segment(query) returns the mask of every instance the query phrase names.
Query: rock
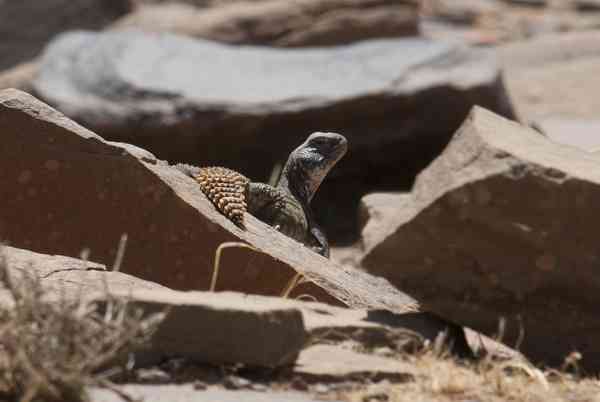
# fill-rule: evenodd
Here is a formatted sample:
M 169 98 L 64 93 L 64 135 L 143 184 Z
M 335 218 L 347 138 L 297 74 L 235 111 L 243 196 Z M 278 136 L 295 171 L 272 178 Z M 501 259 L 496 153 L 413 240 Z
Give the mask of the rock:
M 523 69 L 535 69 L 555 63 L 570 62 L 581 59 L 600 57 L 600 30 L 595 30 L 588 31 L 549 34 L 523 41 L 506 44 L 498 48 L 499 59 L 503 67 L 508 70 Z
M 283 392 L 274 392 L 238 391 L 212 390 L 198 391 L 194 389 L 192 385 L 183 384 L 181 385 L 122 385 L 117 388 L 133 397 L 134 400 L 142 400 L 146 402 L 160 402 L 164 401 L 179 402 L 237 402 L 241 401 L 248 402 L 317 402 L 316 400 L 299 393 Z M 91 398 L 91 402 L 121 402 L 122 398 L 110 390 L 92 388 L 90 391 Z
M 54 35 L 67 30 L 78 29 L 99 29 L 121 16 L 132 10 L 132 3 L 128 0 L 101 1 L 91 0 L 22 0 L 18 1 L 0 1 L 0 71 L 21 62 L 25 62 L 37 55 Z
M 597 112 L 600 108 L 600 99 L 592 94 L 600 89 L 600 85 L 592 78 L 600 66 L 600 57 L 595 57 L 576 59 L 567 62 L 555 63 L 530 69 L 509 70 L 506 75 L 506 81 L 511 93 L 512 98 L 520 113 L 527 121 L 541 121 L 548 118 L 561 118 L 593 120 L 598 118 Z
M 454 24 L 463 25 L 472 25 L 476 23 L 478 19 L 486 15 L 497 13 L 501 11 L 500 3 L 494 0 L 436 0 L 430 1 L 425 0 L 423 3 L 423 12 L 430 17 Z
M 600 11 L 600 1 L 598 0 L 575 0 L 575 4 L 576 8 L 580 11 Z
M 468 357 L 473 355 L 473 350 L 478 349 L 478 340 L 472 339 L 467 340 L 464 333 L 459 327 L 432 314 L 419 312 L 398 314 L 385 310 L 348 309 L 316 303 L 288 301 L 290 307 L 298 308 L 302 312 L 305 325 L 311 339 L 318 339 L 325 342 L 337 342 L 350 340 L 359 344 L 362 348 L 371 350 L 380 347 L 386 347 L 398 349 L 403 343 L 408 351 L 418 349 L 426 341 L 432 343 L 443 333 L 447 334 L 447 342 L 451 347 L 452 352 L 461 357 Z M 491 343 L 487 343 L 488 349 L 497 350 Z
M 576 147 L 589 152 L 593 152 L 600 151 L 600 120 L 572 119 L 550 118 L 536 122 L 546 136 L 550 139 L 556 142 Z
M 256 249 L 230 248 L 223 250 L 217 288 L 278 296 L 297 270 L 309 279 L 291 295 L 308 294 L 322 301 L 363 308 L 386 308 L 396 312 L 414 311 L 418 309 L 416 301 L 394 288 L 386 281 L 349 267 L 340 267 L 250 216 L 246 216 L 246 230 L 240 229 L 220 214 L 202 193 L 194 180 L 143 150 L 108 142 L 27 94 L 14 90 L 0 91 L 0 122 L 3 145 L 0 149 L 0 231 L 3 239 L 11 245 L 45 253 L 78 256 L 86 248 L 90 250 L 89 260 L 112 267 L 121 236 L 127 232 L 128 240 L 121 271 L 176 289 L 208 290 L 212 274 L 216 247 L 227 242 L 244 242 Z
M 505 0 L 505 2 L 510 3 L 517 5 L 543 7 L 547 5 L 547 0 Z
M 437 155 L 474 104 L 482 105 L 511 118 L 513 114 L 492 52 L 422 39 L 405 39 L 366 41 L 354 45 L 314 49 L 272 49 L 256 47 L 236 47 L 164 34 L 158 35 L 129 31 L 97 33 L 76 32 L 60 36 L 46 51 L 35 87 L 37 93 L 70 116 L 101 133 L 108 139 L 133 143 L 171 161 L 204 165 L 219 164 L 240 171 L 255 180 L 266 181 L 275 165 L 280 162 L 312 131 L 333 131 L 343 133 L 349 139 L 350 151 L 323 184 L 315 200 L 318 221 L 328 228 L 329 234 L 351 237 L 356 233 L 356 207 L 361 196 L 375 188 L 409 188 L 415 175 Z
M 8 266 L 10 275 L 17 280 L 27 273 L 34 277 L 40 278 L 43 286 L 50 294 L 57 297 L 63 293 L 67 296 L 74 297 L 80 295 L 88 295 L 97 292 L 104 292 L 107 286 L 110 291 L 126 294 L 134 289 L 141 290 L 166 290 L 167 288 L 156 283 L 136 278 L 130 275 L 118 272 L 111 272 L 108 276 L 104 265 L 65 256 L 41 254 L 26 250 L 3 245 L 0 249 L 0 257 Z M 2 289 L 0 293 L 0 304 L 13 304 L 6 290 Z
M 597 111 L 600 106 L 597 97 L 591 95 L 598 90 L 595 80 L 591 79 L 600 65 L 600 29 L 586 32 L 576 32 L 544 36 L 519 43 L 510 44 L 499 48 L 499 57 L 505 70 L 506 83 L 514 103 L 524 121 L 540 122 L 549 119 L 578 119 L 592 120 L 597 119 Z
M 167 357 L 184 357 L 194 361 L 213 364 L 240 363 L 256 366 L 276 367 L 293 363 L 307 340 L 307 333 L 304 328 L 302 314 L 296 307 L 279 305 L 277 298 L 258 298 L 248 299 L 246 295 L 235 293 L 177 292 L 169 290 L 163 291 L 134 290 L 128 293 L 114 292 L 118 296 L 129 297 L 131 304 L 148 312 L 168 311 L 167 316 L 152 336 L 150 349 L 139 352 L 136 361 L 142 361 L 141 365 L 155 364 Z
M 476 107 L 444 152 L 417 178 L 410 202 L 400 203 L 393 220 L 395 230 L 379 241 L 368 243 L 362 263 L 370 273 L 383 276 L 399 288 L 418 298 L 425 308 L 458 323 L 488 334 L 497 333 L 499 320 L 503 317 L 507 320 L 502 340 L 513 346 L 524 332 L 520 351 L 538 362 L 557 365 L 575 349 L 584 355 L 582 366 L 592 370 L 599 370 L 595 306 L 600 285 L 596 273 L 599 258 L 596 233 L 600 223 L 595 207 L 600 201 L 600 157 L 549 141 L 538 133 Z
M 373 245 L 377 244 L 393 233 L 397 227 L 394 218 L 397 211 L 412 207 L 410 193 L 374 193 L 364 196 L 361 200 L 360 208 L 361 246 L 365 249 L 370 249 Z
M 11 277 L 18 279 L 26 273 L 39 278 L 49 297 L 86 297 L 104 300 L 106 289 L 114 296 L 122 296 L 148 312 L 168 310 L 169 315 L 153 338 L 152 347 L 139 354 L 136 360 L 138 366 L 148 366 L 166 357 L 181 356 L 214 363 L 243 361 L 272 366 L 279 364 L 283 356 L 286 360 L 298 354 L 298 345 L 303 346 L 305 338 L 318 339 L 322 342 L 337 343 L 350 340 L 369 350 L 380 347 L 398 349 L 398 345 L 406 345 L 408 350 L 417 349 L 423 340 L 434 342 L 441 333 L 446 332 L 448 344 L 458 356 L 470 356 L 483 340 L 491 354 L 503 356 L 517 356 L 513 353 L 494 353 L 499 349 L 480 336 L 476 339 L 468 332 L 469 344 L 462 332 L 456 332 L 452 324 L 427 313 L 396 314 L 386 311 L 347 309 L 324 304 L 227 292 L 214 293 L 173 291 L 161 285 L 118 272 L 106 271 L 103 265 L 68 257 L 47 255 L 10 247 L 3 247 L 0 254 L 8 264 Z M 235 345 L 245 345 L 254 342 L 248 332 L 264 338 L 273 336 L 285 340 L 285 347 L 275 340 L 268 345 L 248 350 Z M 12 299 L 6 291 L 0 291 L 0 303 L 12 306 Z M 208 332 L 204 330 L 208 322 L 213 330 Z M 217 341 L 221 347 L 212 349 Z M 212 335 L 219 334 L 218 342 Z M 190 321 L 189 315 L 196 317 Z M 196 323 L 202 327 L 195 328 Z
M 0 89 L 15 88 L 27 91 L 31 91 L 32 84 L 36 74 L 38 66 L 37 61 L 29 61 L 18 65 L 0 73 Z
M 302 351 L 294 368 L 294 372 L 302 375 L 313 381 L 337 381 L 363 378 L 367 375 L 375 381 L 386 379 L 398 381 L 405 381 L 413 378 L 415 371 L 411 364 L 400 360 L 362 353 L 332 345 L 315 345 L 307 348 Z
M 167 311 L 167 315 L 151 338 L 149 346 L 140 352 L 136 358 L 136 364 L 142 367 L 157 363 L 168 357 L 185 357 L 194 361 L 213 364 L 236 363 L 273 367 L 293 363 L 305 344 L 307 336 L 301 311 L 291 303 L 279 303 L 277 298 L 256 298 L 249 300 L 245 294 L 228 293 L 177 292 L 154 283 L 142 280 L 120 272 L 107 272 L 102 265 L 62 256 L 51 256 L 11 247 L 3 247 L 1 251 L 12 277 L 17 280 L 26 273 L 39 278 L 43 287 L 48 292 L 45 297 L 82 297 L 104 301 L 107 288 L 111 295 L 128 299 L 131 306 L 140 307 L 147 313 Z M 13 304 L 5 289 L 0 294 L 0 303 Z
M 421 338 L 433 342 L 440 333 L 448 330 L 448 324 L 422 313 L 398 314 L 382 311 L 352 310 L 320 304 L 227 292 L 214 293 L 198 292 L 177 292 L 152 282 L 145 281 L 123 273 L 106 271 L 103 265 L 64 256 L 52 256 L 10 247 L 2 247 L 1 254 L 15 280 L 26 274 L 39 278 L 47 297 L 83 297 L 105 301 L 106 289 L 114 296 L 126 298 L 132 306 L 141 308 L 148 313 L 164 311 L 169 312 L 157 332 L 153 336 L 149 347 L 138 353 L 135 364 L 139 367 L 146 367 L 167 358 L 182 357 L 210 364 L 242 363 L 272 367 L 292 362 L 305 344 L 308 337 L 331 343 L 351 340 L 367 350 L 377 347 L 393 347 L 413 341 L 416 348 Z M 467 355 L 471 353 L 463 334 L 450 334 L 448 341 L 458 355 Z M 7 291 L 0 291 L 0 303 L 12 306 L 12 300 Z
M 179 3 L 164 3 L 151 6 L 141 7 L 115 24 L 115 28 L 136 28 L 153 32 L 170 32 L 229 43 L 280 46 L 323 46 L 344 44 L 366 39 L 418 35 L 418 6 L 416 1 L 409 0 L 298 0 L 291 3 L 277 0 L 254 2 L 233 2 L 207 9 Z

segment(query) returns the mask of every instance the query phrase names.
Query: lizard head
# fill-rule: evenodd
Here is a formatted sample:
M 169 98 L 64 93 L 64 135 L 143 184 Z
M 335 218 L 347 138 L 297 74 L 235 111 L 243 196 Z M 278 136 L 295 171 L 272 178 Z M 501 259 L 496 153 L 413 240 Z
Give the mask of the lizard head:
M 291 153 L 283 170 L 280 185 L 288 186 L 289 190 L 296 195 L 310 201 L 323 180 L 331 169 L 345 154 L 348 146 L 346 138 L 340 134 L 334 133 L 315 132 L 309 136 L 305 142 L 303 143 Z

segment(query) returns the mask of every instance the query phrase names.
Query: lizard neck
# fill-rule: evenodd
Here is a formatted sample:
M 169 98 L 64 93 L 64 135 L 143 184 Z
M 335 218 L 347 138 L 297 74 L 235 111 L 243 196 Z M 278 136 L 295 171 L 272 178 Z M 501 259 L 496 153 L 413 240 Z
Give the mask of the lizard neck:
M 313 182 L 313 178 L 311 177 L 292 160 L 288 160 L 282 172 L 281 177 L 277 185 L 277 187 L 289 193 L 296 198 L 300 202 L 302 206 L 307 207 L 310 203 L 318 185 L 315 187 Z

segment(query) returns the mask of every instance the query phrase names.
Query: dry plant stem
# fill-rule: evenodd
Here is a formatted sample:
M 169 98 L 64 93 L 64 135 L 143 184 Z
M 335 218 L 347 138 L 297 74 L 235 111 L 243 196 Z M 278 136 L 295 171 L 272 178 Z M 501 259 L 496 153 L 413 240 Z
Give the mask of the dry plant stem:
M 258 251 L 256 248 L 246 243 L 240 242 L 224 242 L 217 247 L 215 254 L 215 258 L 209 291 L 214 293 L 220 270 L 221 256 L 224 249 L 229 248 L 245 248 L 253 250 Z M 299 283 L 303 277 L 301 273 L 296 273 L 286 285 L 282 291 L 280 296 L 284 298 L 288 298 L 291 292 Z
M 281 293 L 281 297 L 285 299 L 289 298 L 290 293 L 291 293 L 296 286 L 300 283 L 303 278 L 302 274 L 300 273 L 296 273 L 291 279 Z
M 127 233 L 123 233 L 120 238 L 116 255 L 112 271 L 117 272 L 119 272 L 123 261 L 127 243 L 128 237 Z
M 224 249 L 229 248 L 247 248 L 255 251 L 259 251 L 251 245 L 241 242 L 224 242 L 219 245 L 216 250 L 212 276 L 209 291 L 214 292 L 215 290 L 220 268 L 221 255 Z
M 86 387 L 98 386 L 110 389 L 108 379 L 98 374 L 99 370 L 112 366 L 144 342 L 157 327 L 164 314 L 156 314 L 144 318 L 142 310 L 134 310 L 125 302 L 106 294 L 103 308 L 98 301 L 77 297 L 77 293 L 69 295 L 63 289 L 58 298 L 48 294 L 40 278 L 26 271 L 13 276 L 0 250 L 0 285 L 6 289 L 13 302 L 10 307 L 0 305 L 0 399 L 23 402 L 43 401 L 47 402 L 68 401 L 77 402 L 86 400 Z

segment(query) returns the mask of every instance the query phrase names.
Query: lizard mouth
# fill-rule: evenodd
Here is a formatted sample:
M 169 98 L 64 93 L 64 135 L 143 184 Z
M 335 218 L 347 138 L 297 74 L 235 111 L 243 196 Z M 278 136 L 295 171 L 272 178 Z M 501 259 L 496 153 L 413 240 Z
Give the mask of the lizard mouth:
M 334 149 L 332 153 L 333 154 L 335 155 L 335 162 L 336 162 L 340 159 L 346 154 L 348 147 L 348 143 L 347 139 L 343 136 L 338 134 L 337 141 L 336 145 L 335 143 L 334 145 Z

